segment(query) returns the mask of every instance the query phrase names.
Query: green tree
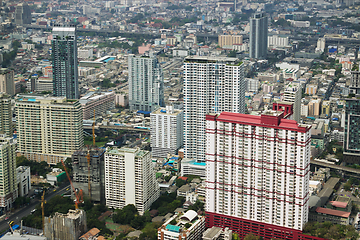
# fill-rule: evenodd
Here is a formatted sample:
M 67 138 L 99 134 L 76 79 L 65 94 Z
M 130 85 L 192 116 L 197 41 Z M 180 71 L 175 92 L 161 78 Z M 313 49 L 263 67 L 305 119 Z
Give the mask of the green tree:
M 177 178 L 175 182 L 177 187 L 179 188 L 187 183 L 186 182 L 186 181 L 182 179 L 178 178 Z
M 260 237 L 253 234 L 254 233 L 250 233 L 246 235 L 244 239 L 245 240 L 259 240 L 260 238 Z

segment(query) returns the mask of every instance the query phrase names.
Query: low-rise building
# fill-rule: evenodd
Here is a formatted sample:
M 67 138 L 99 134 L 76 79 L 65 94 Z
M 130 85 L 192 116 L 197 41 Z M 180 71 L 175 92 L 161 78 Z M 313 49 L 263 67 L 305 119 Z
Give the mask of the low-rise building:
M 16 169 L 17 175 L 18 196 L 23 197 L 28 194 L 31 188 L 31 177 L 30 166 L 20 166 Z
M 101 115 L 114 108 L 115 106 L 115 93 L 113 92 L 104 92 L 98 93 L 94 92 L 90 92 L 80 99 L 79 101 L 81 104 L 83 111 L 83 118 L 84 120 L 89 119 L 94 117 L 94 109 L 95 111 L 95 115 L 97 116 Z
M 208 229 L 203 233 L 202 240 L 231 240 L 232 238 L 232 230 L 231 230 L 228 228 L 227 227 L 224 229 L 220 227 L 215 227 L 215 226 L 213 227 Z

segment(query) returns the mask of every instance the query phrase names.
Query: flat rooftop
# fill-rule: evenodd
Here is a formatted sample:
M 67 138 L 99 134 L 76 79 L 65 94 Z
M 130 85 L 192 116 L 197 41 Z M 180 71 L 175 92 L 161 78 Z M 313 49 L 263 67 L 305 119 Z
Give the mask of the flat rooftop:
M 231 63 L 240 62 L 238 58 L 224 57 L 218 56 L 220 57 L 208 56 L 199 56 L 195 55 L 193 56 L 189 56 L 185 58 L 185 62 L 187 61 L 194 62 L 198 62 L 196 61 L 203 62 L 201 61 L 208 62 L 227 62 Z

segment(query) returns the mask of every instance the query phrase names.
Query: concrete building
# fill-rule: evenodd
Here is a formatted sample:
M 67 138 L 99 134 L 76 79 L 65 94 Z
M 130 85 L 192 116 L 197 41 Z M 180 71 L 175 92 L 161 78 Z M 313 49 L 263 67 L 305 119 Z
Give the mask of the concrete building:
M 115 106 L 120 105 L 118 106 L 127 107 L 129 104 L 129 99 L 128 94 L 124 93 L 116 93 L 115 96 Z
M 231 46 L 235 44 L 242 44 L 243 42 L 243 36 L 241 35 L 219 35 L 218 38 L 218 44 L 220 47 L 227 46 Z
M 46 97 L 31 95 L 22 95 L 16 102 L 16 115 L 18 139 L 18 155 L 23 155 L 30 160 L 39 161 L 45 161 L 49 164 L 55 164 L 71 156 L 76 151 L 82 148 L 84 143 L 83 138 L 83 114 L 81 105 L 78 100 L 68 100 L 64 97 Z
M 98 148 L 100 149 L 92 149 L 88 151 L 86 150 L 77 151 L 72 155 L 73 177 L 72 181 L 75 188 L 83 190 L 83 194 L 88 196 L 92 199 L 90 200 L 104 204 L 105 204 L 105 173 L 104 156 L 105 150 Z M 88 164 L 88 154 L 90 159 L 90 164 Z M 90 171 L 90 186 L 89 183 L 89 169 Z M 90 189 L 90 194 L 88 193 Z
M 193 175 L 203 177 L 207 176 L 206 175 L 205 169 L 206 163 L 204 162 L 199 162 L 195 160 L 183 158 L 181 162 L 181 176 L 188 175 Z
M 93 58 L 93 48 L 83 47 L 85 48 L 78 48 L 78 58 L 83 59 Z
M 298 122 L 300 121 L 301 115 L 301 107 L 302 91 L 301 84 L 299 83 L 291 83 L 287 85 L 284 90 L 284 96 L 283 101 L 293 103 L 293 111 L 294 113 L 292 118 Z
M 289 41 L 289 37 L 287 36 L 275 35 L 271 35 L 273 36 L 268 36 L 268 47 L 288 47 L 290 46 Z
M 31 24 L 32 20 L 31 16 L 31 12 L 29 7 L 27 3 L 21 3 L 17 5 L 15 11 L 15 22 L 17 25 L 30 24 Z
M 184 116 L 182 110 L 175 109 L 171 106 L 167 106 L 166 108 L 160 108 L 150 114 L 151 138 L 152 157 L 167 157 L 168 154 L 177 154 L 178 149 L 183 146 L 183 124 Z
M 52 92 L 53 90 L 53 79 L 48 77 L 40 77 L 39 78 L 35 78 L 29 79 L 26 83 L 27 91 L 38 92 L 40 93 L 44 91 L 48 92 Z
M 18 190 L 16 184 L 16 178 L 17 180 L 16 171 L 16 142 L 13 138 L 7 137 L 3 134 L 0 137 L 0 169 L 3 169 L 0 173 L 0 183 L 1 181 L 0 190 L 0 215 L 4 214 L 4 211 L 8 211 L 12 208 L 12 204 L 18 196 Z
M 255 92 L 257 93 L 260 87 L 260 83 L 259 79 L 255 79 L 247 78 L 245 79 L 246 83 L 246 91 L 249 92 Z
M 15 95 L 15 88 L 14 75 L 14 71 L 9 69 L 3 68 L 1 68 L 0 71 L 0 92 L 6 93 L 7 94 L 11 96 Z
M 263 13 L 255 13 L 251 19 L 250 17 L 250 45 L 249 54 L 250 58 L 263 59 L 265 59 L 267 55 L 268 37 L 268 21 L 267 16 Z
M 213 227 L 208 229 L 203 233 L 202 240 L 231 240 L 232 238 L 232 230 L 231 230 L 228 228 L 223 229 L 220 227 Z
M 105 154 L 105 195 L 106 205 L 116 209 L 120 209 L 129 204 L 133 204 L 141 215 L 147 210 L 148 210 L 153 202 L 157 200 L 160 195 L 160 189 L 155 177 L 155 172 L 153 168 L 150 152 L 138 149 L 126 148 L 124 147 L 119 149 L 115 148 L 108 149 Z
M 178 213 L 173 216 L 164 223 L 158 230 L 158 240 L 171 240 L 175 239 L 182 240 L 186 239 L 187 240 L 196 240 L 201 239 L 202 235 L 205 230 L 205 216 L 199 216 L 196 212 L 192 210 L 188 210 L 186 213 L 182 214 Z M 177 224 L 169 224 L 174 222 L 173 221 Z
M 102 92 L 100 93 L 92 92 L 87 93 L 84 97 L 80 98 L 79 103 L 80 101 L 83 111 L 83 118 L 84 120 L 92 118 L 94 118 L 94 109 L 95 111 L 95 116 L 99 116 L 106 113 L 106 111 L 109 111 L 115 108 L 115 93 L 113 92 Z
M 360 120 L 360 100 L 354 97 L 352 98 L 346 98 L 345 126 L 344 133 L 345 131 L 344 145 L 344 149 L 343 153 L 345 162 L 355 164 L 353 163 L 360 164 L 360 128 L 359 124 Z
M 18 166 L 20 167 L 16 168 L 17 177 L 17 181 L 18 195 L 21 197 L 23 197 L 27 195 L 31 189 L 31 176 L 30 167 L 28 166 Z
M 164 107 L 164 82 L 162 69 L 156 57 L 152 55 L 148 56 L 141 56 L 129 55 L 128 59 L 129 79 L 129 97 L 130 109 L 133 110 L 153 111 L 160 107 Z
M 244 78 L 244 65 L 237 58 L 194 56 L 190 56 L 185 59 L 184 66 L 184 144 L 185 158 L 194 159 L 201 162 L 205 160 L 205 115 L 208 113 L 218 113 L 224 111 L 245 113 L 245 92 L 246 84 Z
M 68 99 L 79 99 L 78 75 L 77 44 L 77 39 L 76 28 L 73 26 L 67 27 L 63 27 L 55 26 L 52 32 L 53 36 L 52 45 L 52 53 L 53 75 L 53 79 L 54 83 L 53 88 L 53 92 L 54 96 L 60 97 L 64 96 Z
M 0 134 L 5 134 L 10 137 L 12 137 L 13 131 L 12 116 L 11 99 L 5 94 L 0 92 Z
M 61 239 L 74 240 L 78 240 L 83 234 L 87 232 L 86 218 L 86 214 L 84 210 L 71 210 L 66 214 L 56 212 L 53 217 L 45 217 L 44 230 L 44 235 L 47 240 L 57 240 Z
M 319 38 L 317 42 L 317 46 L 315 50 L 315 52 L 323 53 L 325 50 L 326 43 L 326 39 L 324 38 Z
M 314 84 L 309 84 L 306 86 L 305 93 L 311 95 L 316 95 L 318 86 Z
M 310 101 L 308 105 L 309 112 L 308 115 L 311 116 L 316 116 L 314 117 L 320 116 L 321 110 L 321 99 L 314 99 Z
M 349 90 L 351 94 L 360 94 L 360 71 L 351 71 L 351 79 L 350 88 Z
M 266 238 L 274 238 L 274 232 L 279 232 L 276 238 L 286 239 L 291 237 L 289 229 L 298 230 L 297 234 L 302 230 L 308 218 L 310 155 L 311 126 L 305 125 L 300 125 L 294 120 L 284 119 L 285 112 L 281 111 L 266 110 L 259 116 L 225 112 L 218 114 L 210 114 L 206 116 L 206 202 L 205 209 L 207 217 L 207 227 L 217 226 L 228 227 L 232 230 L 238 232 L 240 238 L 257 228 L 261 230 L 260 236 Z M 291 239 L 300 239 L 295 236 Z

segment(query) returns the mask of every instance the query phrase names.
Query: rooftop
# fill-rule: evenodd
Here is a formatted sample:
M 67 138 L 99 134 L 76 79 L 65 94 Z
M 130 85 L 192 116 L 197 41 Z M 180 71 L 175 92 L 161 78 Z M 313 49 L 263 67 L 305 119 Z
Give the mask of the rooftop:
M 203 63 L 210 62 L 208 63 L 215 62 L 221 62 L 232 63 L 239 62 L 239 60 L 238 58 L 222 57 L 206 56 L 202 56 L 192 55 L 194 56 L 189 56 L 185 58 L 185 63 L 186 61 L 193 62 L 205 62 Z
M 350 216 L 350 212 L 347 212 L 336 210 L 325 208 L 318 207 L 316 210 L 317 213 L 320 213 L 329 215 L 336 216 L 344 218 L 348 218 Z

